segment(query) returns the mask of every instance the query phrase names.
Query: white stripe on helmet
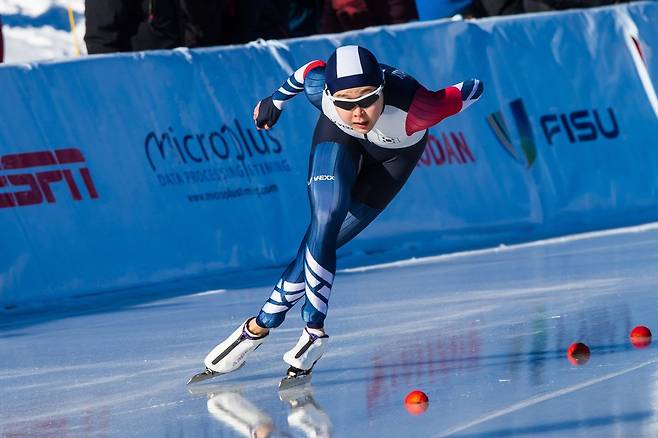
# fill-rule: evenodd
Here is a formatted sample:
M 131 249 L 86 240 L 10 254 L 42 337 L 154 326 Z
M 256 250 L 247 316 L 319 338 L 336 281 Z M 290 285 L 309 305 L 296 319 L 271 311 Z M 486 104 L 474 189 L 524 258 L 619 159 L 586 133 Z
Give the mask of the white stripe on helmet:
M 358 50 L 359 47 L 355 45 L 350 45 L 348 46 L 343 46 L 336 49 L 336 74 L 338 78 L 355 75 L 364 73 L 361 63 Z

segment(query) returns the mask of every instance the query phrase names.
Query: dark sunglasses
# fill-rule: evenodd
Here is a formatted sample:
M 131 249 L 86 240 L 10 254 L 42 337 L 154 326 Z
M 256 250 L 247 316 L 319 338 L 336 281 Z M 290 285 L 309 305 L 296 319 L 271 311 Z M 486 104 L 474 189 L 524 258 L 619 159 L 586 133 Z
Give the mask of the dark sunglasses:
M 372 92 L 365 95 L 356 99 L 348 99 L 336 98 L 327 93 L 330 99 L 336 107 L 346 110 L 352 110 L 357 106 L 364 109 L 369 107 L 375 103 L 380 96 L 383 89 L 383 85 L 381 85 Z

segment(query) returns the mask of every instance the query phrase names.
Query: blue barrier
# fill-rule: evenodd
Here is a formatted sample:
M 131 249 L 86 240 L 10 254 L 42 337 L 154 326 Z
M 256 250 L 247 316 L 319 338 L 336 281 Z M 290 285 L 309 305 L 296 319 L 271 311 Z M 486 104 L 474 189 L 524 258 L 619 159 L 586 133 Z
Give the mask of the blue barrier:
M 655 138 L 658 127 L 655 96 L 658 36 L 653 22 L 658 18 L 658 4 L 641 3 L 608 8 L 459 22 L 419 23 L 342 34 L 224 48 L 92 57 L 76 61 L 0 67 L 0 219 L 4 247 L 0 257 L 0 305 L 9 307 L 190 277 L 282 265 L 292 257 L 308 221 L 305 175 L 308 148 L 317 111 L 301 96 L 289 105 L 275 129 L 267 133 L 253 129 L 250 115 L 257 100 L 273 92 L 293 69 L 312 59 L 325 59 L 338 44 L 356 43 L 369 47 L 382 61 L 409 72 L 429 88 L 435 89 L 475 76 L 485 81 L 485 97 L 464 113 L 433 128 L 428 146 L 407 186 L 379 219 L 340 253 L 382 251 L 404 244 L 447 251 L 658 220 L 658 150 Z

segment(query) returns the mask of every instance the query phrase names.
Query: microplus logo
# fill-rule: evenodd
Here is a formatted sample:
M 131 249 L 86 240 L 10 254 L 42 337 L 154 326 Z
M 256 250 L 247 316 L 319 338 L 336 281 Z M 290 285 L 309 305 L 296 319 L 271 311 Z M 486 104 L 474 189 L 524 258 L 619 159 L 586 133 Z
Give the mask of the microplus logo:
M 607 119 L 597 109 L 581 110 L 565 113 L 550 113 L 539 116 L 539 123 L 541 130 L 548 145 L 555 146 L 557 142 L 564 143 L 566 139 L 571 144 L 604 139 L 613 139 L 619 137 L 620 129 L 613 108 L 607 108 Z M 516 148 L 512 141 L 509 128 L 500 110 L 489 115 L 486 119 L 494 134 L 505 150 L 516 160 L 524 164 L 529 168 L 533 165 L 537 155 L 533 131 L 528 115 L 521 99 L 517 99 L 510 102 L 510 109 L 516 125 L 520 141 L 520 148 Z
M 53 203 L 57 202 L 52 186 L 56 184 L 65 184 L 74 200 L 81 201 L 84 197 L 74 175 L 78 172 L 86 189 L 86 197 L 95 199 L 99 197 L 90 172 L 85 166 L 85 159 L 81 151 L 75 148 L 69 148 L 50 151 L 43 151 L 5 155 L 0 157 L 0 208 L 7 208 L 20 207 L 45 203 Z M 10 188 L 19 189 L 12 191 L 5 191 Z
M 207 132 L 184 132 L 178 135 L 171 126 L 167 131 L 160 133 L 153 131 L 147 134 L 144 141 L 145 154 L 151 168 L 155 173 L 168 162 L 178 166 L 195 165 L 204 165 L 210 163 L 224 163 L 228 161 L 241 163 L 254 158 L 281 154 L 284 146 L 268 131 L 257 131 L 256 135 L 248 128 L 244 128 L 237 119 L 234 119 L 234 128 L 224 123 L 219 130 Z
M 528 168 L 532 166 L 536 158 L 537 153 L 532 128 L 522 100 L 517 99 L 510 102 L 510 109 L 516 125 L 520 140 L 520 151 L 513 145 L 509 128 L 500 110 L 489 115 L 486 119 L 496 137 L 503 147 L 515 160 L 525 164 Z

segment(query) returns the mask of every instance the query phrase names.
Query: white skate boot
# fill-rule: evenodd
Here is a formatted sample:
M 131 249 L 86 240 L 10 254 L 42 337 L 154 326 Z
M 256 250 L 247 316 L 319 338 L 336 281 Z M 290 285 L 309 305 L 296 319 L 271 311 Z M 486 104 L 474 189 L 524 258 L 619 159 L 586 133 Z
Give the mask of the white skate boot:
M 204 363 L 206 367 L 205 371 L 194 376 L 188 381 L 188 384 L 211 378 L 219 374 L 225 374 L 236 370 L 240 368 L 244 365 L 247 355 L 255 350 L 262 344 L 269 333 L 262 336 L 258 336 L 250 332 L 247 327 L 252 318 L 250 318 L 238 327 L 229 337 L 212 349 L 204 359 Z
M 296 386 L 310 381 L 311 372 L 314 365 L 322 356 L 327 347 L 329 336 L 325 334 L 322 330 L 312 329 L 305 327 L 300 338 L 297 343 L 292 349 L 285 353 L 283 357 L 284 361 L 290 365 L 286 377 L 280 382 L 279 389 L 282 390 L 292 386 Z

